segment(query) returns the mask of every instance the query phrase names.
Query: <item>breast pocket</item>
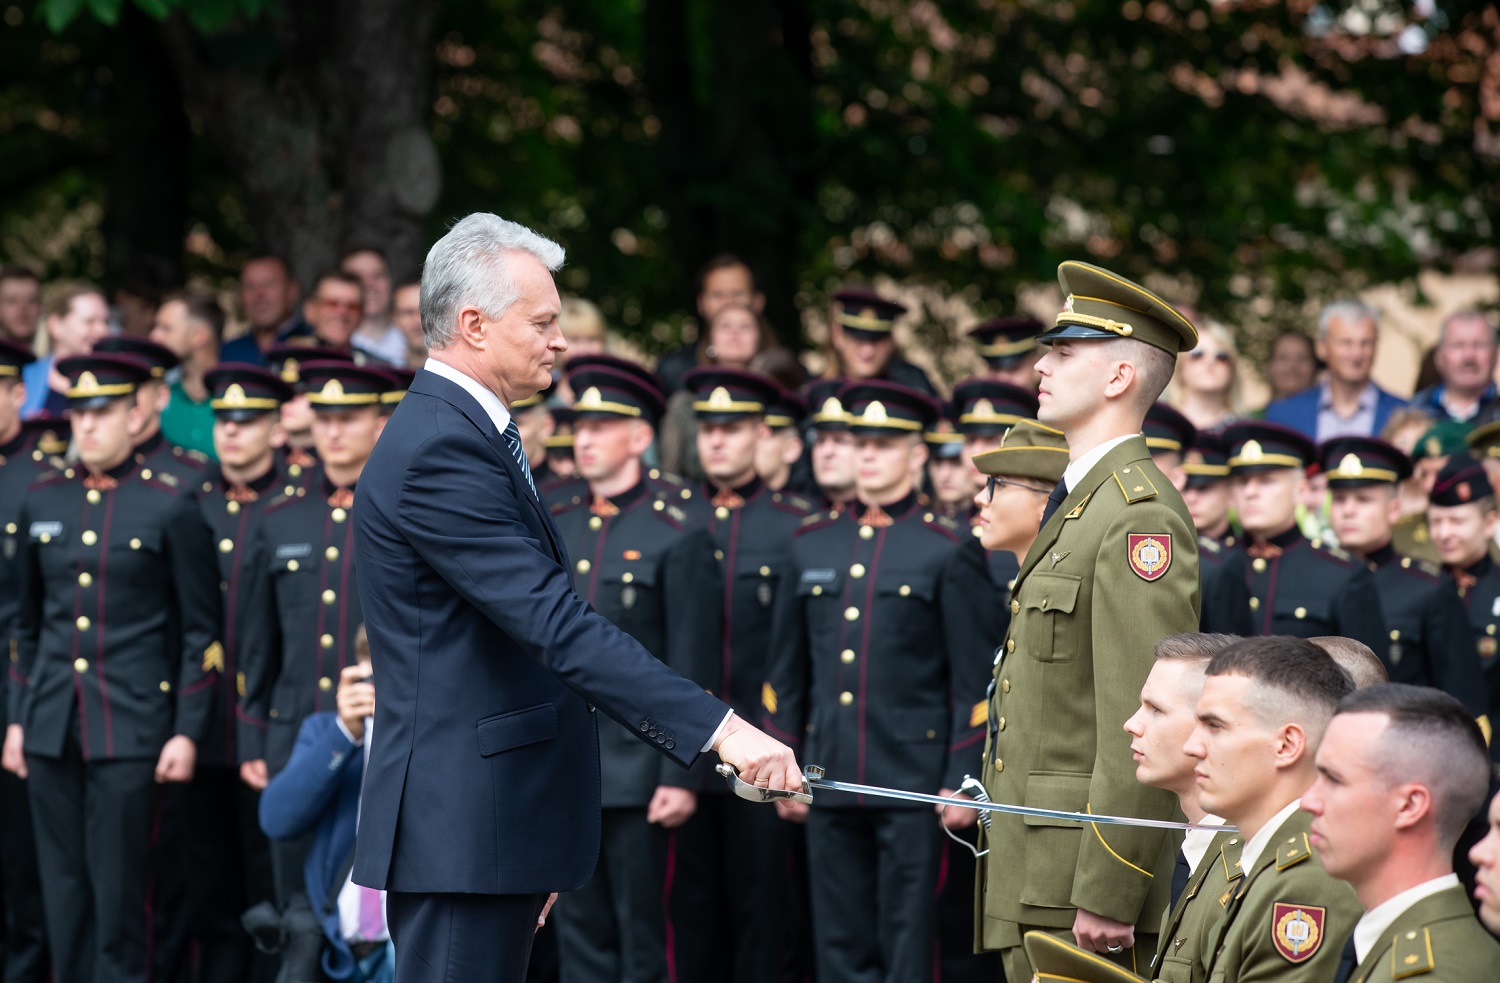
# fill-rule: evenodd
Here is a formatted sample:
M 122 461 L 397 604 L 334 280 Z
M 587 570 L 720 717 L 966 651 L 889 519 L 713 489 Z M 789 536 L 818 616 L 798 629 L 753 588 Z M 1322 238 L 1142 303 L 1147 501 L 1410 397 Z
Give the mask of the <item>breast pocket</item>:
M 778 586 L 784 573 L 776 559 L 768 556 L 756 556 L 752 554 L 739 557 L 734 575 L 735 596 L 751 599 L 755 606 L 768 611 L 773 605 Z
M 1013 634 L 1019 647 L 1033 660 L 1048 663 L 1067 663 L 1076 659 L 1078 643 L 1073 627 L 1074 617 L 1082 582 L 1081 577 L 1062 574 L 1034 573 L 1023 583 L 1019 600 L 1021 607 Z

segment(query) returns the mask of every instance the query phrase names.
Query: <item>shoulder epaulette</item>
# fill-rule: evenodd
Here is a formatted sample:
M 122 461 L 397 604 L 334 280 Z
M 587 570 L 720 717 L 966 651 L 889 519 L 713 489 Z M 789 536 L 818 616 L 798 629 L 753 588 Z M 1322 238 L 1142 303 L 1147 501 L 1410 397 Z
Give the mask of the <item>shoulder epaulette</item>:
M 1210 537 L 1199 534 L 1198 541 L 1199 549 L 1216 554 L 1222 552 L 1222 546 L 1216 541 Z
M 795 494 L 780 492 L 776 492 L 771 494 L 771 501 L 773 505 L 782 511 L 805 515 L 812 512 L 815 508 L 811 502 Z
M 1399 980 L 1428 973 L 1436 969 L 1430 930 L 1424 927 L 1396 935 L 1392 941 L 1392 980 Z
M 1276 871 L 1284 871 L 1309 859 L 1311 855 L 1307 834 L 1303 833 L 1292 836 L 1278 846 L 1276 861 Z
M 925 527 L 939 532 L 955 542 L 961 541 L 957 524 L 950 519 L 932 512 L 927 512 L 922 515 L 922 520 Z
M 207 464 L 211 461 L 208 455 L 200 451 L 193 449 L 181 449 L 183 454 L 190 459 L 199 463 Z
M 1352 566 L 1354 562 L 1352 556 L 1343 550 L 1326 543 L 1320 538 L 1310 539 L 1309 544 L 1314 551 L 1332 559 L 1347 567 Z
M 151 479 L 144 479 L 149 481 L 153 480 L 170 488 L 176 488 L 179 484 L 178 478 L 173 474 L 166 472 L 156 472 Z
M 822 511 L 806 517 L 801 525 L 793 532 L 793 536 L 799 536 L 822 528 L 826 528 L 839 520 L 841 513 L 829 511 Z
M 1113 472 L 1113 477 L 1121 491 L 1127 504 L 1133 504 L 1156 497 L 1158 492 L 1150 477 L 1138 467 L 1132 467 Z

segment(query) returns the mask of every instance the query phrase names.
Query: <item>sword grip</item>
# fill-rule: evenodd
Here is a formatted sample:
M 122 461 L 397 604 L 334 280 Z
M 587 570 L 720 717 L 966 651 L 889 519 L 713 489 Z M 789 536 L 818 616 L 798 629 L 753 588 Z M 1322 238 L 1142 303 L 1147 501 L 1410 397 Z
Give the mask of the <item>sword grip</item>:
M 992 801 L 982 783 L 973 777 L 966 775 L 958 790 L 976 801 L 988 804 Z M 990 830 L 992 817 L 988 811 L 980 811 L 978 818 L 986 833 Z

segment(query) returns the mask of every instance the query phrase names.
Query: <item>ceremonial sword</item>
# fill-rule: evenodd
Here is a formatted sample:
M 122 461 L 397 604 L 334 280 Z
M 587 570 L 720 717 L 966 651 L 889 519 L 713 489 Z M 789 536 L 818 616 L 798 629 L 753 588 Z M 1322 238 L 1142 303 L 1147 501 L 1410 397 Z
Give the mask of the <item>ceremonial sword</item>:
M 792 801 L 807 804 L 813 801 L 812 790 L 842 792 L 951 807 L 969 808 L 979 811 L 981 820 L 988 829 L 989 813 L 1001 813 L 1090 824 L 1134 826 L 1178 830 L 1204 829 L 1216 832 L 1234 830 L 1232 826 L 1202 824 L 1085 813 L 1029 807 L 988 801 L 981 782 L 967 775 L 960 791 L 975 798 L 968 799 L 828 780 L 820 766 L 809 764 L 803 768 L 804 781 L 802 791 L 763 788 L 743 782 L 732 766 L 721 763 L 715 767 L 737 797 L 756 802 Z

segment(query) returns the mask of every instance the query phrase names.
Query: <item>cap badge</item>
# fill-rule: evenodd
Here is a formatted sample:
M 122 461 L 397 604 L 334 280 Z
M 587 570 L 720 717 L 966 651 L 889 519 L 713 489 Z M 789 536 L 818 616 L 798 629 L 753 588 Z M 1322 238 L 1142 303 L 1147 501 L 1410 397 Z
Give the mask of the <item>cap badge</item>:
M 100 387 L 97 378 L 91 371 L 85 371 L 80 376 L 74 389 L 76 394 L 80 396 L 88 396 L 98 394 Z
M 720 386 L 713 390 L 707 402 L 710 409 L 717 410 L 732 410 L 735 402 L 726 387 Z
M 287 359 L 283 364 L 280 374 L 281 380 L 289 384 L 295 384 L 300 381 L 299 364 L 293 359 Z
M 580 409 L 588 409 L 601 407 L 603 402 L 602 394 L 597 387 L 589 387 L 578 400 L 575 406 Z
M 322 399 L 332 402 L 341 401 L 345 398 L 345 392 L 341 382 L 337 379 L 329 379 L 321 391 L 320 395 Z
M 823 404 L 820 410 L 820 415 L 830 417 L 839 417 L 844 415 L 844 410 L 840 401 L 835 397 L 829 397 Z
M 247 401 L 246 393 L 240 384 L 236 383 L 231 385 L 227 388 L 223 401 L 224 406 L 228 408 L 241 408 L 245 406 Z
M 1363 475 L 1364 470 L 1361 461 L 1355 453 L 1349 453 L 1342 458 L 1335 474 L 1341 477 L 1357 478 Z
M 1462 482 L 1456 488 L 1456 492 L 1461 501 L 1468 502 L 1472 496 L 1472 490 L 1469 482 Z
M 974 405 L 972 411 L 972 415 L 979 417 L 988 417 L 993 416 L 995 412 L 992 403 L 986 398 L 980 398 Z
M 879 320 L 875 307 L 866 307 L 860 310 L 860 318 L 867 320 Z
M 881 401 L 873 401 L 867 405 L 860 418 L 860 422 L 866 425 L 882 425 L 887 423 L 889 419 L 886 409 Z
M 1065 300 L 1063 310 L 1067 313 L 1075 313 L 1075 297 L 1070 293 Z
M 1442 446 L 1441 441 L 1436 437 L 1429 437 L 1424 444 L 1426 455 L 1430 457 L 1437 457 L 1441 456 Z
M 1243 462 L 1249 463 L 1263 460 L 1264 454 L 1262 447 L 1258 441 L 1251 440 L 1246 442 L 1242 449 L 1240 456 Z

